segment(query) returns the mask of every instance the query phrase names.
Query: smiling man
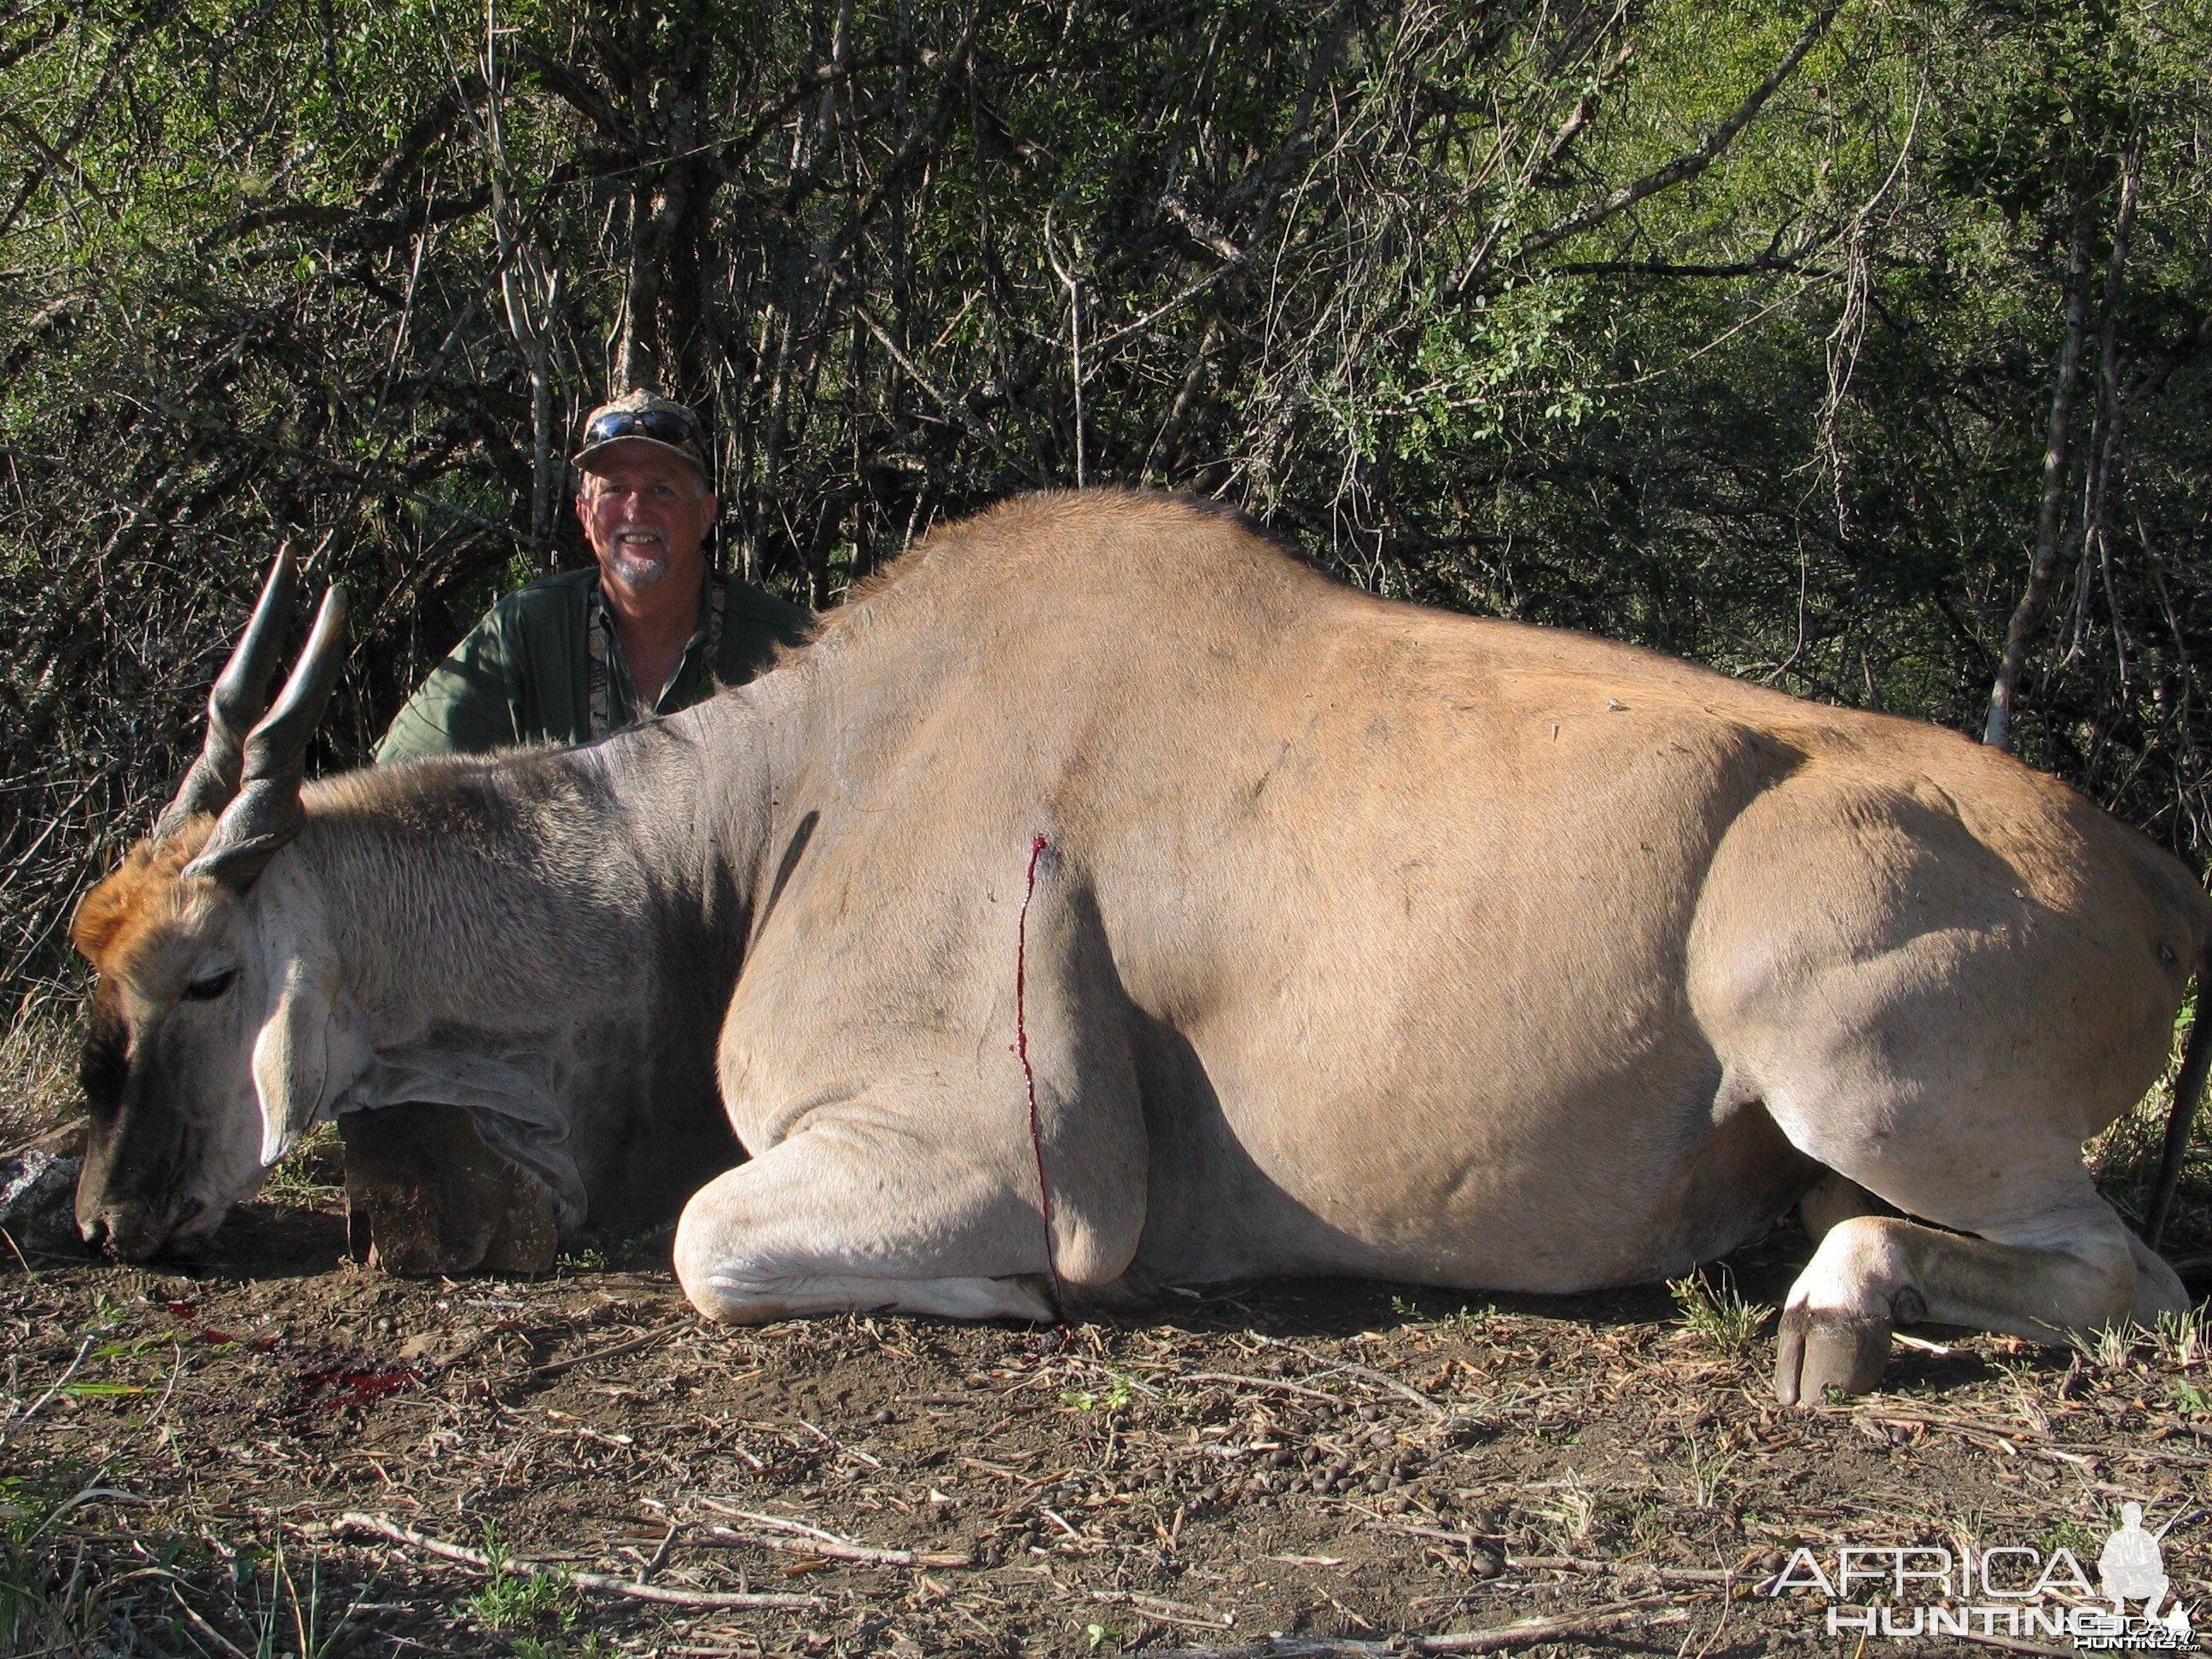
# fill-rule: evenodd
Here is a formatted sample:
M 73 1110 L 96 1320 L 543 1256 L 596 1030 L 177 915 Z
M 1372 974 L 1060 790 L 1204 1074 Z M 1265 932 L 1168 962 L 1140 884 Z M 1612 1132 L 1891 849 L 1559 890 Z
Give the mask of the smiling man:
M 395 720 L 378 750 L 379 762 L 543 743 L 578 743 L 697 702 L 769 667 L 779 647 L 804 642 L 811 614 L 710 567 L 703 547 L 718 511 L 700 421 L 688 407 L 635 391 L 592 412 L 574 460 L 580 478 L 574 504 L 595 560 L 592 567 L 544 578 L 503 599 L 426 678 Z M 476 1091 L 455 1090 L 426 1076 L 423 1097 L 341 1116 L 353 1253 L 398 1273 L 544 1271 L 557 1245 L 556 1194 L 518 1162 L 520 1146 Z M 631 1223 L 668 1218 L 693 1187 L 742 1157 L 717 1103 L 709 1063 L 702 1062 L 693 1109 L 670 1118 L 678 1126 L 644 1154 L 659 1172 L 661 1204 L 644 1203 Z
M 428 677 L 395 719 L 376 753 L 380 763 L 431 754 L 483 751 L 523 743 L 577 743 L 702 701 L 720 686 L 744 683 L 769 666 L 778 647 L 804 641 L 810 614 L 738 578 L 715 574 L 703 551 L 717 509 L 701 422 L 690 408 L 645 392 L 632 392 L 589 415 L 574 461 L 580 477 L 574 506 L 594 558 L 594 567 L 542 579 L 503 599 Z

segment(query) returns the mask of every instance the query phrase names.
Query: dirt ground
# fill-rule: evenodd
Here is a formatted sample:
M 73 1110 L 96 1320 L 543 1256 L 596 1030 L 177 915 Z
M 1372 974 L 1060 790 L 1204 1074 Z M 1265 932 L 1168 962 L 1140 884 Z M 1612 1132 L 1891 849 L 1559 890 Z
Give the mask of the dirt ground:
M 1333 1650 L 1575 1617 L 1458 1650 L 1693 1656 L 2001 1651 L 1983 1641 L 1829 1635 L 1818 1589 L 1771 1591 L 1793 1551 L 1923 1545 L 2072 1548 L 2089 1577 L 2126 1500 L 2142 1504 L 2180 1598 L 2212 1609 L 2212 1377 L 2195 1327 L 2082 1352 L 1921 1331 L 1875 1396 L 1796 1413 L 1771 1401 L 1771 1317 L 1808 1246 L 1787 1229 L 1692 1285 L 1570 1298 L 1480 1297 L 1357 1282 L 1265 1284 L 1051 1330 L 877 1316 L 717 1330 L 692 1318 L 667 1269 L 665 1237 L 583 1250 L 541 1280 L 397 1281 L 349 1263 L 329 1148 L 226 1225 L 216 1256 L 188 1269 L 12 1257 L 0 1283 L 9 1415 L 0 1427 L 0 1645 L 20 1654 L 987 1654 Z M 675 1593 L 804 1597 L 791 1608 L 656 1603 L 568 1580 L 592 1572 Z M 395 1537 L 393 1528 L 506 1563 L 499 1575 Z M 1346 1638 L 1335 1649 L 1265 1638 Z M 2043 1637 L 2014 1650 L 2070 1652 Z

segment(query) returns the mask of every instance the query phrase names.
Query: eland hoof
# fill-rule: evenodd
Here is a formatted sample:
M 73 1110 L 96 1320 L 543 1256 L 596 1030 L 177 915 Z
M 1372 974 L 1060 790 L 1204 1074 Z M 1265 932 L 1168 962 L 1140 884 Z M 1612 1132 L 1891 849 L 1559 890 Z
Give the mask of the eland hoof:
M 1880 1383 L 1888 1361 L 1893 1328 L 1890 1321 L 1814 1308 L 1802 1302 L 1786 1307 L 1781 1320 L 1774 1383 L 1780 1403 L 1810 1407 L 1823 1404 L 1831 1388 L 1846 1395 L 1864 1394 Z
M 486 1147 L 466 1112 L 451 1106 L 416 1103 L 349 1114 L 338 1120 L 345 1144 L 349 1242 L 355 1259 L 396 1276 L 416 1277 L 476 1271 L 522 1275 L 550 1270 L 558 1237 L 553 1200 L 542 1182 Z

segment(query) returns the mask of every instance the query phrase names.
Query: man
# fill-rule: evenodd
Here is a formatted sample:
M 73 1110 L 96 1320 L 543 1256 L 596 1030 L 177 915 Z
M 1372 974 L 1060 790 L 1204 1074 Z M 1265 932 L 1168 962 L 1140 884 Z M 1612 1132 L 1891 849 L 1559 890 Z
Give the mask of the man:
M 688 407 L 638 391 L 592 411 L 574 461 L 580 477 L 574 504 L 595 567 L 542 579 L 501 599 L 423 682 L 396 718 L 378 750 L 379 762 L 544 742 L 578 743 L 695 703 L 768 667 L 779 647 L 803 643 L 811 616 L 746 582 L 713 573 L 702 550 L 717 513 L 700 422 Z M 547 1188 L 487 1144 L 456 1094 L 393 1104 L 342 1116 L 352 1252 L 399 1273 L 545 1271 L 556 1248 L 554 1201 Z M 742 1157 L 710 1089 L 699 1100 L 695 1132 L 683 1144 L 653 1148 L 671 1213 L 691 1188 Z
M 644 392 L 633 392 L 591 412 L 574 463 L 580 476 L 574 507 L 596 561 L 593 568 L 544 578 L 503 599 L 429 675 L 394 720 L 376 754 L 380 763 L 427 754 L 481 751 L 523 743 L 577 743 L 702 701 L 720 685 L 744 683 L 769 666 L 778 647 L 804 642 L 810 615 L 737 578 L 715 575 L 702 551 L 717 513 L 700 421 L 688 407 Z

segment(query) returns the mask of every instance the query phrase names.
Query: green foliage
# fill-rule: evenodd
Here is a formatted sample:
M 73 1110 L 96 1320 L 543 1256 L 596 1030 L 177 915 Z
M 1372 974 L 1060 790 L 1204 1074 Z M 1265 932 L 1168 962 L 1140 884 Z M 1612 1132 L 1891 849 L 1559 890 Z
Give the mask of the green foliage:
M 1727 1358 L 1741 1359 L 1751 1356 L 1772 1308 L 1747 1301 L 1723 1270 L 1717 1284 L 1703 1270 L 1668 1283 L 1668 1290 L 1680 1312 L 1686 1332 Z
M 472 1619 L 487 1630 L 501 1633 L 538 1636 L 566 1632 L 574 1623 L 579 1611 L 578 1593 L 565 1576 L 543 1571 L 510 1571 L 511 1552 L 500 1541 L 492 1523 L 485 1523 L 483 1549 L 492 1575 L 482 1589 L 465 1598 L 464 1604 Z
M 332 1593 L 324 1583 L 319 1561 L 311 1554 L 303 1571 L 281 1538 L 266 1548 L 249 1544 L 216 1560 L 201 1541 L 155 1534 L 137 1539 L 125 1556 L 105 1523 L 79 1533 L 78 1521 L 105 1503 L 128 1501 L 102 1471 L 50 1469 L 0 1476 L 0 1652 L 25 1655 L 95 1656 L 124 1652 L 190 1653 L 209 1651 L 208 1631 L 244 1632 L 245 1642 L 221 1635 L 230 1651 L 257 1659 L 321 1659 L 345 1650 L 360 1595 Z
M 1462 1304 L 1447 1312 L 1432 1312 L 1419 1301 L 1393 1294 L 1389 1300 L 1392 1310 L 1401 1320 L 1429 1325 L 1441 1333 L 1466 1337 L 1479 1329 L 1486 1321 L 1495 1316 L 1498 1310 L 1493 1303 L 1476 1306 Z
M 1109 1367 L 1109 1382 L 1106 1388 L 1097 1390 L 1063 1391 L 1060 1396 L 1062 1404 L 1083 1412 L 1117 1413 L 1127 1408 L 1134 1396 L 1131 1378 Z
M 572 1635 L 545 1639 L 526 1635 L 510 1636 L 509 1646 L 518 1659 L 606 1659 L 616 1651 L 597 1632 L 586 1632 L 579 1640 Z
M 465 1604 L 471 1616 L 485 1628 L 498 1632 L 564 1632 L 576 1619 L 577 1594 L 564 1577 L 539 1571 L 526 1577 L 502 1574 L 493 1578 L 482 1589 L 466 1597 Z
M 266 1587 L 261 1571 L 263 1552 L 242 1550 L 233 1562 L 233 1578 L 240 1613 L 253 1635 L 252 1659 L 320 1659 L 345 1650 L 347 1629 L 359 1597 L 334 1608 L 323 1591 L 319 1563 L 310 1556 L 305 1587 L 301 1584 L 280 1540 L 266 1554 Z

